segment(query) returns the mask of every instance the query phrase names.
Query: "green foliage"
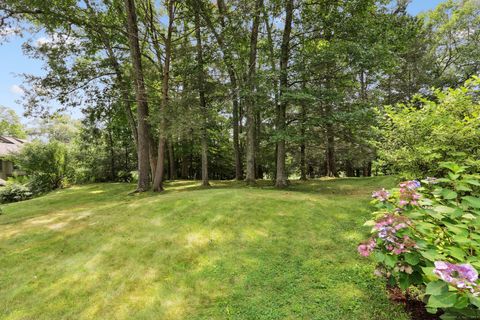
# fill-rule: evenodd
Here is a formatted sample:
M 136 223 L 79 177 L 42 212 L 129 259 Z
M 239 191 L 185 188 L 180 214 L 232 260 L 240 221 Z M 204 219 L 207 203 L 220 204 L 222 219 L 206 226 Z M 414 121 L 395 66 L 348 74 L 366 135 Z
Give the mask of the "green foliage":
M 53 141 L 46 143 L 38 141 L 27 144 L 18 155 L 14 159 L 30 178 L 29 184 L 33 193 L 42 193 L 65 186 L 72 176 L 73 172 L 72 164 L 67 146 L 57 141 Z
M 78 120 L 74 120 L 69 116 L 65 114 L 55 114 L 47 118 L 36 119 L 33 123 L 29 129 L 29 135 L 33 136 L 42 140 L 51 141 L 58 141 L 64 143 L 71 143 L 78 134 L 80 124 Z
M 14 183 L 9 183 L 5 186 L 0 188 L 0 203 L 8 203 L 21 201 L 29 199 L 34 196 L 32 192 L 31 192 L 29 187 L 25 185 Z M 3 213 L 0 207 L 0 215 Z
M 395 284 L 404 290 L 413 285 L 422 291 L 421 297 L 425 298 L 429 311 L 436 313 L 437 309 L 441 309 L 446 313 L 441 319 L 455 319 L 460 316 L 475 318 L 480 317 L 480 311 L 478 307 L 479 285 L 475 269 L 480 270 L 480 197 L 480 175 L 467 174 L 468 167 L 450 163 L 442 163 L 441 167 L 448 170 L 448 174 L 443 178 L 427 178 L 422 185 L 416 181 L 410 181 L 400 184 L 400 189 L 395 189 L 390 192 L 384 190 L 374 193 L 376 210 L 373 214 L 374 219 L 365 224 L 373 227 L 371 240 L 359 247 L 359 251 L 365 255 L 375 251 L 374 257 L 379 264 L 377 273 L 386 276 L 391 284 Z M 449 269 L 464 268 L 471 272 L 468 277 L 456 270 L 450 275 L 442 274 L 442 263 L 447 263 Z
M 408 178 L 441 174 L 444 170 L 439 164 L 440 162 L 453 161 L 468 163 L 474 171 L 480 168 L 478 143 L 480 139 L 480 111 L 479 92 L 480 78 L 475 77 L 466 82 L 464 86 L 457 89 L 435 90 L 435 99 L 429 99 L 418 96 L 409 104 L 386 107 L 382 116 L 378 140 L 374 142 L 381 160 L 386 166 Z
M 440 87 L 456 87 L 471 76 L 478 73 L 480 66 L 480 61 L 478 58 L 480 55 L 480 6 L 478 0 L 448 0 L 441 3 L 433 10 L 424 15 L 425 27 L 428 32 L 431 36 L 428 41 L 429 45 L 429 50 L 428 55 L 432 62 L 433 83 Z
M 130 172 L 136 168 L 134 143 L 123 118 L 122 114 L 112 114 L 101 116 L 107 121 L 106 126 L 102 119 L 97 119 L 93 116 L 84 119 L 77 135 L 70 145 L 71 157 L 75 169 L 73 182 L 78 183 L 100 182 L 111 181 L 130 181 L 128 176 Z
M 26 138 L 26 133 L 20 119 L 14 110 L 4 107 L 0 105 L 0 135 L 12 136 L 18 138 Z

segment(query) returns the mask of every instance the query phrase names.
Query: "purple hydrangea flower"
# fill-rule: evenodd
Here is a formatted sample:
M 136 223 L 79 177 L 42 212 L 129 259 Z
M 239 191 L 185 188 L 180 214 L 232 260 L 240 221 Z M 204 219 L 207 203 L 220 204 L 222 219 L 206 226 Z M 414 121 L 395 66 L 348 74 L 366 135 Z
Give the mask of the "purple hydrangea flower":
M 416 243 L 406 235 L 402 236 L 398 235 L 398 231 L 402 229 L 408 228 L 411 223 L 409 219 L 403 216 L 395 215 L 391 214 L 387 214 L 380 220 L 378 220 L 374 228 L 377 232 L 378 230 L 377 237 L 382 240 L 384 244 L 386 249 L 396 255 L 398 255 L 402 253 L 409 252 L 409 249 L 415 247 Z
M 435 261 L 435 267 L 434 272 L 439 278 L 453 286 L 459 289 L 466 289 L 477 296 L 480 293 L 478 289 L 478 285 L 476 282 L 478 279 L 478 273 L 474 267 L 469 264 L 453 264 L 448 262 L 440 261 Z
M 411 181 L 407 181 L 400 183 L 400 187 L 403 188 L 405 188 L 409 190 L 414 190 L 420 187 L 421 185 L 419 181 L 417 180 L 409 180 Z
M 418 200 L 420 199 L 421 195 L 415 191 L 419 186 L 420 188 L 420 182 L 416 180 L 410 180 L 412 181 L 407 181 L 400 183 L 400 196 L 399 207 L 403 207 L 410 204 L 410 205 L 417 206 L 418 204 Z

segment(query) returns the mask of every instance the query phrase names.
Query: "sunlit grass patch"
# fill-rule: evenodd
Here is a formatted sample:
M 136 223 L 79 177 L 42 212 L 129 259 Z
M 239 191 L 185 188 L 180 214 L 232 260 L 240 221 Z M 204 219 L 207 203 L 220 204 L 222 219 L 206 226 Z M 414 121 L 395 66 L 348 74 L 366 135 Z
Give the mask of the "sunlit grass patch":
M 392 183 L 388 178 L 373 179 L 345 179 L 300 183 L 294 182 L 288 190 L 274 190 L 269 181 L 259 183 L 258 187 L 246 187 L 240 182 L 213 182 L 211 188 L 203 188 L 193 181 L 177 181 L 167 184 L 167 191 L 162 194 L 148 193 L 131 195 L 134 186 L 126 184 L 101 184 L 78 186 L 25 202 L 4 206 L 5 214 L 0 217 L 0 318 L 5 319 L 329 319 L 407 319 L 400 307 L 393 305 L 387 300 L 381 281 L 372 276 L 372 263 L 356 255 L 356 243 L 365 236 L 361 224 L 368 216 L 367 207 L 370 192 L 379 186 Z

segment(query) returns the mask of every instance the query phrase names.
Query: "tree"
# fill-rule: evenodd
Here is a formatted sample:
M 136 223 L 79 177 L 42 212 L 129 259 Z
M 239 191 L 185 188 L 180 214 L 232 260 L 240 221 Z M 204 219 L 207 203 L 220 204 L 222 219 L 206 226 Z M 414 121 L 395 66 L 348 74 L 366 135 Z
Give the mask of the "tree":
M 14 110 L 8 108 L 0 105 L 0 135 L 12 136 L 19 138 L 26 138 L 26 133 L 20 119 Z
M 288 185 L 288 179 L 327 176 L 370 176 L 375 170 L 376 146 L 370 143 L 376 135 L 372 128 L 381 123 L 374 113 L 375 108 L 409 101 L 420 92 L 435 100 L 431 87 L 456 87 L 467 78 L 478 72 L 478 7 L 473 0 L 446 1 L 435 10 L 422 16 L 410 16 L 407 10 L 408 1 L 342 0 L 326 1 L 260 0 L 205 1 L 99 0 L 65 1 L 5 0 L 0 3 L 0 22 L 7 26 L 32 24 L 49 37 L 42 45 L 28 40 L 24 45 L 26 54 L 42 60 L 46 74 L 41 76 L 25 75 L 25 115 L 49 117 L 68 109 L 80 108 L 86 117 L 72 141 L 78 146 L 75 157 L 89 181 L 117 180 L 135 166 L 139 168 L 139 191 L 147 190 L 151 181 L 155 191 L 162 191 L 164 178 L 202 179 L 204 186 L 211 179 L 244 179 L 250 184 L 261 178 L 272 178 L 279 189 Z M 98 170 L 88 169 L 95 160 L 102 164 Z M 95 141 L 96 147 L 87 147 L 89 140 Z M 415 107 L 423 106 L 415 100 Z M 60 105 L 59 111 L 51 105 Z
M 138 137 L 138 144 L 137 148 L 138 156 L 138 168 L 139 174 L 137 191 L 141 192 L 149 190 L 150 184 L 150 176 L 149 178 L 150 166 L 149 161 L 150 135 L 148 127 L 148 102 L 144 80 L 144 74 L 142 66 L 141 53 L 139 44 L 138 25 L 135 4 L 134 0 L 125 0 L 125 4 L 127 25 L 126 27 L 130 46 L 130 53 L 133 69 L 133 75 L 135 83 L 135 88 L 137 107 L 137 117 L 138 127 L 137 131 Z M 158 161 L 163 163 L 163 158 L 159 158 Z
M 241 180 L 243 176 L 243 170 L 241 156 L 239 132 L 239 105 L 240 101 L 239 92 L 240 88 L 238 83 L 234 59 L 232 53 L 233 49 L 231 44 L 226 44 L 225 35 L 227 32 L 231 32 L 231 28 L 227 28 L 226 20 L 227 8 L 223 0 L 217 0 L 218 16 L 218 22 L 220 26 L 220 31 L 218 32 L 208 12 L 203 11 L 203 17 L 205 20 L 208 27 L 213 34 L 223 55 L 223 61 L 227 69 L 230 82 L 229 84 L 232 103 L 232 117 L 233 139 L 233 144 L 235 155 L 235 170 L 236 174 L 235 176 L 236 180 Z
M 201 133 L 201 145 L 202 153 L 201 151 L 202 182 L 202 186 L 209 186 L 208 167 L 208 114 L 205 90 L 205 81 L 206 81 L 204 68 L 204 64 L 202 40 L 200 14 L 201 8 L 201 4 L 198 0 L 194 6 L 195 32 L 196 44 L 197 74 L 197 87 L 199 96 L 200 110 L 202 116 Z
M 170 63 L 171 62 L 172 40 L 174 17 L 175 0 L 168 0 L 168 26 L 167 35 L 165 39 L 165 58 L 163 68 L 162 91 L 162 98 L 160 104 L 160 130 L 158 149 L 158 159 L 154 181 L 154 191 L 162 191 L 163 189 L 162 185 L 164 174 L 165 153 L 166 145 L 166 123 L 167 119 L 165 114 L 168 106 L 169 98 Z
M 455 1 L 449 0 L 440 4 L 433 10 L 425 14 L 424 19 L 430 38 L 427 44 L 429 44 L 429 55 L 433 62 L 434 84 L 438 87 L 455 87 L 459 86 L 472 76 L 480 74 L 480 62 L 478 58 L 480 54 L 480 6 L 477 0 L 469 0 Z
M 280 102 L 277 107 L 276 124 L 280 137 L 277 143 L 276 181 L 275 186 L 278 188 L 283 188 L 287 186 L 287 181 L 288 177 L 285 166 L 286 154 L 286 145 L 284 136 L 286 133 L 286 114 L 288 103 L 286 95 L 289 86 L 288 83 L 288 65 L 290 54 L 290 45 L 293 16 L 293 0 L 285 0 L 285 13 L 286 15 L 282 40 L 280 58 Z
M 255 119 L 256 107 L 256 78 L 257 46 L 261 12 L 263 7 L 263 0 L 256 0 L 255 5 L 253 20 L 250 38 L 250 48 L 247 79 L 248 94 L 245 100 L 247 111 L 247 136 L 246 159 L 246 183 L 250 185 L 255 184 L 255 155 L 256 137 L 255 133 L 256 127 Z

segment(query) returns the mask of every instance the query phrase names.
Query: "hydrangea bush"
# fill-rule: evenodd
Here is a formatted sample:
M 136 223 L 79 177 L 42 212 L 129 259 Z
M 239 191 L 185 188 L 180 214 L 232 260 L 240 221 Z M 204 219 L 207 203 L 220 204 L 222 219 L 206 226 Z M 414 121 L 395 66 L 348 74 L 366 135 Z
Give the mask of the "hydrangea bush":
M 400 183 L 398 188 L 391 190 L 382 189 L 373 193 L 373 203 L 375 207 L 372 220 L 367 221 L 365 225 L 371 227 L 371 237 L 357 247 L 359 252 L 364 257 L 372 255 L 378 264 L 375 274 L 388 278 L 389 285 L 398 287 L 404 290 L 414 287 L 420 292 L 419 297 L 425 301 L 428 312 L 435 313 L 440 309 L 443 313 L 442 319 L 480 319 L 480 285 L 477 271 L 480 267 L 480 177 L 475 174 L 469 174 L 467 167 L 451 163 L 441 163 L 446 173 L 444 178 L 429 177 L 421 181 L 413 180 Z

